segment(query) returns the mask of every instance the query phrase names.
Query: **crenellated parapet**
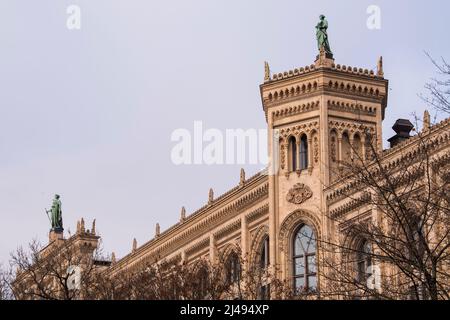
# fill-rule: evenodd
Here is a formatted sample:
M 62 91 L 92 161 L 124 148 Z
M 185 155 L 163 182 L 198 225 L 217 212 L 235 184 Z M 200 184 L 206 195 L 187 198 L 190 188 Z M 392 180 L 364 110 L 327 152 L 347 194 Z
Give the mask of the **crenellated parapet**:
M 267 83 L 288 79 L 297 76 L 301 75 L 305 75 L 318 70 L 323 69 L 323 67 L 318 67 L 314 64 L 296 68 L 287 71 L 276 73 L 267 77 L 264 82 Z M 384 79 L 384 74 L 381 74 L 372 70 L 355 67 L 333 63 L 329 69 L 333 70 L 347 74 L 351 74 L 355 75 L 364 76 L 372 78 Z

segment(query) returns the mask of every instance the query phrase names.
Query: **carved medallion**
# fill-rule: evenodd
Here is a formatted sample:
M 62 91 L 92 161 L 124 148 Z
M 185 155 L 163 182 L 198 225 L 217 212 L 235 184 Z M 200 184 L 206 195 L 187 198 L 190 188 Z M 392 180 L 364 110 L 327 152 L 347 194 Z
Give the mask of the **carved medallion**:
M 308 199 L 312 197 L 313 193 L 309 187 L 302 183 L 297 183 L 294 187 L 290 189 L 288 193 L 286 198 L 288 202 L 296 204 L 300 204 L 304 202 Z

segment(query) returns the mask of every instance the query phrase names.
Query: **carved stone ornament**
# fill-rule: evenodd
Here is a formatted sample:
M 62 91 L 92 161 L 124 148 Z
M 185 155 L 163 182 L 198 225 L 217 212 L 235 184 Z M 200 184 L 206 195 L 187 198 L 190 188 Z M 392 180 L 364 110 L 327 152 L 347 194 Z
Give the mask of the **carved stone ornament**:
M 294 187 L 290 189 L 288 193 L 286 198 L 288 202 L 296 204 L 300 204 L 304 202 L 308 199 L 312 197 L 313 193 L 309 187 L 302 183 L 297 183 Z

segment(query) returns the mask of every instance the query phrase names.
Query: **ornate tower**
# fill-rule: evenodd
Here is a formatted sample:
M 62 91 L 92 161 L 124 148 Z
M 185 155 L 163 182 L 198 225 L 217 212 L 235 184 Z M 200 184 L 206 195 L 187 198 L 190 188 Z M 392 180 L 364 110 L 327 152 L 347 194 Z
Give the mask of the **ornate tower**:
M 326 217 L 327 209 L 323 191 L 335 182 L 342 161 L 353 159 L 363 161 L 370 157 L 369 146 L 371 142 L 379 152 L 382 148 L 382 126 L 388 95 L 388 81 L 384 78 L 382 61 L 380 57 L 377 72 L 336 64 L 331 53 L 322 46 L 314 64 L 281 73 L 271 75 L 268 64 L 265 65 L 265 81 L 260 87 L 263 107 L 268 125 L 270 165 L 272 171 L 269 177 L 270 224 L 271 262 L 281 266 L 282 271 L 288 273 L 289 269 L 288 263 L 281 258 L 286 253 L 289 257 L 287 241 L 293 224 L 304 223 L 312 224 L 321 237 L 327 237 L 330 231 L 330 223 Z

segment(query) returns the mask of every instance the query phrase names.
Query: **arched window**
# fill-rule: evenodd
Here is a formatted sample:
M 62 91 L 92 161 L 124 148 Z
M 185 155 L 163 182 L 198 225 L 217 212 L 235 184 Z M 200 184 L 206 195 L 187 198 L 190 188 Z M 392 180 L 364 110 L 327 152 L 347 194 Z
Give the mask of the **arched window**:
M 226 277 L 227 283 L 231 284 L 236 283 L 240 280 L 240 274 L 241 270 L 239 257 L 236 252 L 233 251 L 229 256 L 226 263 Z
M 209 276 L 208 271 L 206 266 L 201 266 L 196 276 L 197 276 L 197 289 L 199 289 L 194 292 L 194 294 L 196 297 L 196 299 L 204 299 L 207 297 L 208 291 L 208 284 Z
M 372 256 L 371 258 L 372 251 L 370 243 L 368 241 L 364 240 L 360 245 L 357 252 L 357 263 L 358 281 L 362 283 L 365 283 L 371 274 L 369 267 L 372 265 Z
M 354 160 L 359 161 L 363 160 L 362 149 L 362 144 L 361 139 L 359 134 L 355 134 L 353 140 L 354 159 Z
M 297 292 L 314 292 L 317 288 L 317 278 L 316 271 L 317 273 L 316 256 L 316 240 L 314 231 L 309 225 L 302 225 L 294 232 L 293 245 L 293 267 L 294 287 Z
M 297 159 L 297 148 L 296 141 L 295 137 L 290 137 L 289 142 L 289 150 L 289 171 L 296 171 L 297 167 L 297 163 L 296 165 Z
M 344 132 L 342 136 L 342 157 L 341 161 L 349 163 L 351 156 L 351 146 L 349 136 L 347 132 Z
M 269 238 L 267 235 L 264 239 L 260 253 L 260 258 L 259 263 L 261 275 L 262 276 L 265 271 L 267 271 L 270 263 L 269 256 Z M 260 279 L 261 283 L 259 295 L 259 299 L 263 300 L 267 300 L 270 299 L 270 284 L 269 282 L 268 284 L 266 279 Z
M 269 266 L 269 237 L 265 237 L 261 250 L 259 264 L 260 262 L 260 268 L 264 270 Z
M 306 135 L 302 135 L 300 143 L 300 168 L 301 170 L 309 168 L 308 167 L 308 143 Z

